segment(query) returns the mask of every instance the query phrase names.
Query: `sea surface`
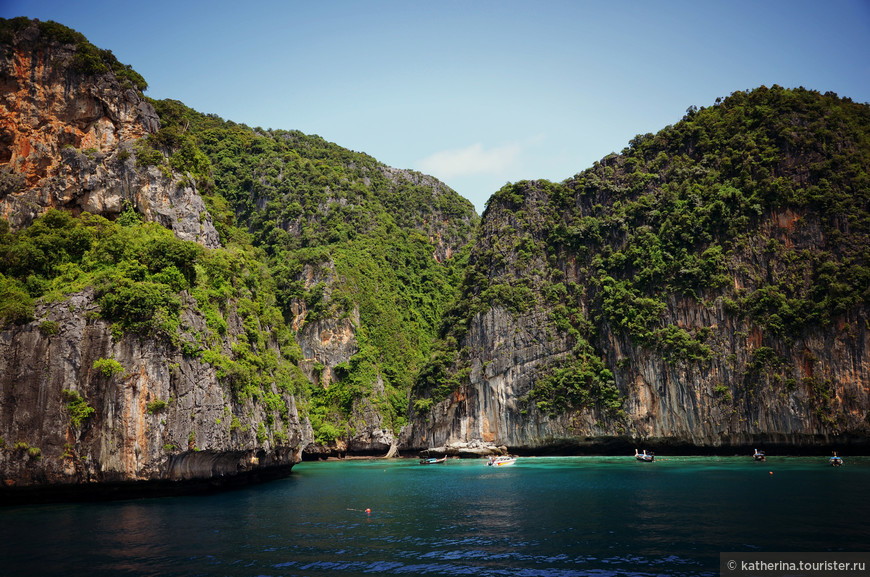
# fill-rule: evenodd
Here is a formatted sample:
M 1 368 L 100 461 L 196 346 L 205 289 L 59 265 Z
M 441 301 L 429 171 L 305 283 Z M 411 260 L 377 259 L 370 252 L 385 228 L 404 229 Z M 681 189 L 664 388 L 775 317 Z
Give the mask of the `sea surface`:
M 845 467 L 832 468 L 824 457 L 769 457 L 767 463 L 756 463 L 749 457 L 658 457 L 655 463 L 641 463 L 630 457 L 522 457 L 513 467 L 493 468 L 481 460 L 450 460 L 444 465 L 419 465 L 417 460 L 347 460 L 298 464 L 289 478 L 249 488 L 211 495 L 98 503 L 19 506 L 0 509 L 0 575 L 117 576 L 122 575 L 283 576 L 435 575 L 557 577 L 627 575 L 719 575 L 719 552 L 828 551 L 867 551 L 870 544 L 870 458 L 845 458 Z

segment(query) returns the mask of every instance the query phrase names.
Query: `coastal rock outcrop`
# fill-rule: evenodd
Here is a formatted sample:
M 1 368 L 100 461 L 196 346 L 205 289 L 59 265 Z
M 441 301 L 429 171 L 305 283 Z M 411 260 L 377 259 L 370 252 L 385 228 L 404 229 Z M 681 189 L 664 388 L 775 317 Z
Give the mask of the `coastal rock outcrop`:
M 312 433 L 300 419 L 289 383 L 298 376 L 277 340 L 283 324 L 268 303 L 232 281 L 228 266 L 248 280 L 266 278 L 258 267 L 247 268 L 244 257 L 220 253 L 220 239 L 193 177 L 169 165 L 163 152 L 142 144 L 161 127 L 155 110 L 142 94 L 145 82 L 130 68 L 61 24 L 20 19 L 0 20 L 0 212 L 3 218 L 2 321 L 0 340 L 0 500 L 105 498 L 155 492 L 169 493 L 241 483 L 288 474 Z M 154 244 L 144 241 L 142 254 L 123 256 L 133 237 L 120 240 L 102 264 L 69 263 L 70 252 L 80 259 L 102 233 L 135 227 L 154 241 L 165 227 L 179 239 L 198 243 L 206 249 L 165 236 Z M 37 218 L 48 222 L 49 245 L 85 221 L 94 227 L 64 249 L 46 245 L 15 252 Z M 113 271 L 95 288 L 94 276 L 80 284 L 66 285 L 50 298 L 42 298 L 63 267 L 70 266 L 68 280 L 102 265 Z M 268 370 L 243 362 L 253 351 L 270 359 Z M 223 284 L 219 294 L 193 285 L 195 277 Z M 111 315 L 103 296 L 126 292 Z M 112 267 L 126 258 L 136 271 L 130 276 Z M 213 256 L 220 261 L 212 277 L 201 267 Z M 146 253 L 161 260 L 143 268 Z M 51 264 L 34 268 L 35 254 Z M 207 310 L 202 307 L 207 298 L 220 303 Z M 285 349 L 296 347 L 282 336 Z M 121 326 L 135 317 L 140 324 Z
M 47 496 L 75 485 L 135 486 L 144 482 L 186 481 L 235 482 L 261 474 L 286 474 L 299 459 L 303 442 L 294 396 L 278 392 L 288 409 L 282 414 L 250 399 L 238 403 L 229 387 L 221 383 L 215 367 L 159 339 L 130 335 L 116 339 L 108 323 L 94 317 L 98 308 L 90 290 L 59 303 L 39 306 L 34 322 L 0 331 L 0 474 L 3 499 L 16 499 L 42 489 Z M 189 331 L 205 330 L 205 321 L 194 308 L 188 307 L 182 319 Z M 269 422 L 270 435 L 262 425 Z
M 870 327 L 867 323 L 870 274 L 867 257 L 867 189 L 853 179 L 870 173 L 865 144 L 870 133 L 870 108 L 830 94 L 763 87 L 750 93 L 736 93 L 710 110 L 690 110 L 682 122 L 655 135 L 638 136 L 621 155 L 613 155 L 561 184 L 530 180 L 505 187 L 490 199 L 471 258 L 459 306 L 449 315 L 442 352 L 417 381 L 415 415 L 401 436 L 401 447 L 422 449 L 472 441 L 505 444 L 513 450 L 533 453 L 628 450 L 634 445 L 689 450 L 740 450 L 759 444 L 791 450 L 820 450 L 851 446 L 865 451 L 870 437 Z

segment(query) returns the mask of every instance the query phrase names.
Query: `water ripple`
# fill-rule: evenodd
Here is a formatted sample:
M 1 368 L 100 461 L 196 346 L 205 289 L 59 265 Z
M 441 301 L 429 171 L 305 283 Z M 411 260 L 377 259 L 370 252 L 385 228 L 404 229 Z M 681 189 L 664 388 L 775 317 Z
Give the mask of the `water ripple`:
M 394 561 L 378 561 L 369 563 L 358 561 L 318 561 L 301 563 L 293 561 L 271 565 L 275 569 L 295 568 L 309 575 L 334 574 L 351 575 L 355 574 L 416 575 L 474 575 L 478 577 L 516 576 L 529 577 L 604 577 L 620 575 L 631 577 L 642 577 L 687 575 L 686 569 L 693 564 L 680 559 L 667 558 L 648 560 L 631 557 L 626 559 L 613 558 L 600 561 L 610 566 L 577 568 L 567 567 L 512 567 L 508 564 L 500 564 L 485 566 L 449 562 L 429 563 L 414 563 L 406 564 Z M 692 572 L 698 576 L 714 576 L 718 572 Z M 651 566 L 652 571 L 636 570 L 638 564 Z M 666 564 L 670 568 L 665 570 L 660 567 Z M 674 569 L 678 566 L 684 566 L 680 569 Z
M 870 460 L 853 459 L 847 469 L 834 471 L 808 459 L 771 460 L 762 470 L 743 459 L 663 460 L 660 467 L 636 467 L 632 459 L 531 459 L 509 471 L 487 472 L 477 463 L 455 463 L 433 472 L 409 462 L 381 463 L 341 462 L 300 465 L 293 478 L 245 490 L 202 497 L 98 504 L 8 508 L 0 512 L 0 573 L 26 576 L 107 577 L 122 575 L 173 577 L 344 577 L 412 575 L 498 577 L 718 576 L 719 551 L 827 550 L 832 542 L 847 550 L 862 550 L 870 540 L 870 491 Z M 776 465 L 776 476 L 767 474 Z

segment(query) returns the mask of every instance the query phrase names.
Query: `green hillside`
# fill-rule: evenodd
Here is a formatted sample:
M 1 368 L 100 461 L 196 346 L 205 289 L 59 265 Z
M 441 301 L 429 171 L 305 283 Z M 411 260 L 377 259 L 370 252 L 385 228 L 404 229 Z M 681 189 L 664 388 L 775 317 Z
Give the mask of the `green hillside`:
M 174 100 L 152 101 L 161 118 L 161 130 L 140 146 L 139 161 L 190 173 L 204 197 L 225 241 L 245 230 L 251 243 L 264 251 L 271 275 L 275 280 L 275 298 L 288 323 L 292 323 L 294 303 L 305 303 L 305 322 L 342 319 L 358 310 L 359 324 L 355 329 L 359 350 L 351 359 L 333 368 L 338 380 L 327 387 L 312 386 L 313 421 L 323 442 L 347 435 L 358 403 L 367 398 L 396 432 L 405 421 L 409 389 L 422 363 L 428 358 L 435 331 L 447 302 L 452 298 L 467 245 L 478 220 L 470 203 L 436 180 L 418 173 L 390 169 L 366 154 L 353 152 L 314 136 L 292 131 L 254 129 L 195 111 Z M 305 272 L 335 269 L 336 281 L 306 284 Z M 373 387 L 380 377 L 384 382 L 384 393 L 374 394 Z M 439 243 L 447 248 L 444 258 L 436 261 Z M 325 368 L 316 364 L 314 378 Z M 354 425 L 364 426 L 357 416 Z
M 543 410 L 555 413 L 593 405 L 616 417 L 622 402 L 613 376 L 621 367 L 607 361 L 609 346 L 604 332 L 627 335 L 636 346 L 652 351 L 666 362 L 703 365 L 728 350 L 712 345 L 712 335 L 722 327 L 686 328 L 665 322 L 664 311 L 677 296 L 707 308 L 720 299 L 734 319 L 745 319 L 763 334 L 763 346 L 756 350 L 756 367 L 782 375 L 783 387 L 794 387 L 786 361 L 776 352 L 809 329 L 829 329 L 848 312 L 867 311 L 870 283 L 870 107 L 830 94 L 777 87 L 735 93 L 707 108 L 690 108 L 682 121 L 655 134 L 638 135 L 621 154 L 613 154 L 563 183 L 536 181 L 508 184 L 491 197 L 482 219 L 480 241 L 473 248 L 459 298 L 442 325 L 439 354 L 417 381 L 418 408 L 424 409 L 444 397 L 466 377 L 470 361 L 462 345 L 473 316 L 499 305 L 520 316 L 533 309 L 547 310 L 551 331 L 568 336 L 574 347 L 569 359 L 541 375 L 528 397 Z
M 179 186 L 193 184 L 205 199 L 224 248 L 211 250 L 180 240 L 154 224 L 142 224 L 131 206 L 115 223 L 87 213 L 79 218 L 53 210 L 22 231 L 0 230 L 0 314 L 8 324 L 31 321 L 37 303 L 93 287 L 104 319 L 112 322 L 117 335 L 130 332 L 157 338 L 211 363 L 236 394 L 261 398 L 276 386 L 297 395 L 303 415 L 307 410 L 319 441 L 345 438 L 368 423 L 373 411 L 383 427 L 397 431 L 404 421 L 413 378 L 427 358 L 444 309 L 452 298 L 478 218 L 469 202 L 431 176 L 389 167 L 370 157 L 300 132 L 252 128 L 198 112 L 175 100 L 151 101 L 160 118 L 161 130 L 98 160 L 106 170 L 128 169 L 131 156 L 140 175 L 156 167 L 166 176 L 183 175 Z M 57 23 L 20 18 L 0 21 L 0 39 L 9 49 L 26 28 L 35 39 L 28 40 L 27 50 L 42 50 L 62 44 L 71 81 L 87 83 L 99 75 L 115 75 L 123 88 L 146 89 L 145 80 L 107 51 L 93 46 L 79 33 Z M 319 332 L 335 333 L 350 323 L 355 353 L 348 359 L 306 359 L 304 354 L 321 340 Z M 218 341 L 239 315 L 246 332 L 227 352 Z M 207 329 L 196 332 L 182 320 L 188 306 L 207 319 Z M 316 325 L 317 331 L 303 336 L 304 327 Z

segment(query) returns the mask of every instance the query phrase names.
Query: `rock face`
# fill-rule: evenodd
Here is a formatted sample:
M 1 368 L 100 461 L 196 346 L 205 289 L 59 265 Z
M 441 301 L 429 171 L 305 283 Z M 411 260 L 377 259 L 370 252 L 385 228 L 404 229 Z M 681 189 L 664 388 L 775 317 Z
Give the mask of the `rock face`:
M 713 329 L 707 342 L 716 353 L 709 363 L 668 362 L 660 353 L 637 345 L 630 337 L 605 322 L 597 343 L 624 399 L 622 420 L 607 419 L 601 411 L 592 409 L 549 415 L 526 400 L 536 381 L 548 374 L 555 363 L 572 356 L 573 343 L 555 328 L 548 310 L 536 309 L 519 315 L 499 305 L 473 316 L 463 346 L 467 347 L 471 370 L 464 385 L 406 428 L 399 445 L 411 451 L 460 443 L 483 442 L 492 445 L 506 445 L 515 451 L 538 453 L 554 450 L 604 449 L 618 437 L 623 441 L 616 446 L 636 444 L 695 447 L 744 447 L 759 444 L 799 447 L 854 445 L 865 449 L 870 437 L 870 337 L 866 321 L 868 312 L 866 304 L 844 313 L 832 327 L 816 327 L 787 339 L 773 339 L 757 326 L 728 312 L 723 296 L 706 302 L 674 295 L 661 315 L 661 323 L 694 329 Z M 774 365 L 759 363 L 759 355 L 774 355 Z M 486 219 L 501 218 L 496 206 Z M 578 274 L 567 281 L 585 282 Z M 524 210 L 534 210 L 531 200 Z M 794 384 L 783 388 L 784 379 Z
M 133 485 L 139 482 L 159 482 L 207 480 L 216 484 L 288 471 L 300 459 L 301 431 L 293 396 L 283 394 L 288 412 L 280 416 L 251 401 L 235 403 L 227 386 L 220 384 L 214 367 L 161 341 L 131 335 L 116 341 L 108 324 L 92 317 L 97 308 L 90 290 L 57 304 L 39 307 L 35 322 L 0 332 L 0 430 L 0 476 L 3 480 L 2 499 L 16 499 L 36 489 L 60 491 L 71 485 Z M 190 307 L 182 320 L 193 330 L 203 330 L 206 322 Z M 264 437 L 259 424 L 268 421 L 279 423 L 285 438 Z M 100 369 L 108 359 L 118 370 Z
M 4 325 L 0 338 L 0 501 L 54 498 L 101 498 L 157 491 L 167 493 L 241 483 L 288 474 L 311 437 L 310 425 L 300 422 L 293 395 L 270 384 L 257 391 L 270 402 L 234 391 L 202 351 L 184 348 L 210 330 L 194 297 L 182 290 L 178 338 L 123 334 L 101 318 L 92 288 L 53 301 L 37 303 L 32 323 Z M 130 209 L 174 232 L 177 237 L 215 249 L 221 245 L 210 216 L 189 175 L 181 175 L 165 166 L 139 166 L 140 140 L 160 129 L 156 113 L 137 88 L 110 67 L 87 73 L 81 71 L 81 55 L 105 54 L 60 25 L 18 20 L 0 22 L 0 214 L 16 231 L 25 228 L 37 217 L 55 207 L 77 214 L 87 211 L 111 219 Z M 227 329 L 211 341 L 209 354 L 231 361 L 251 319 L 239 317 L 236 298 L 222 304 Z M 276 342 L 268 342 L 263 351 L 276 358 L 282 356 Z
M 472 282 L 462 287 L 468 316 L 456 318 L 454 363 L 444 376 L 458 378 L 458 386 L 443 399 L 435 382 L 415 391 L 435 403 L 415 415 L 401 436 L 401 447 L 416 450 L 462 444 L 505 445 L 518 452 L 630 450 L 631 446 L 695 450 L 741 450 L 758 444 L 790 450 L 821 450 L 848 446 L 865 451 L 870 440 L 870 340 L 866 252 L 856 248 L 866 244 L 866 191 L 852 192 L 851 181 L 826 171 L 830 154 L 810 131 L 823 123 L 810 111 L 827 106 L 849 110 L 850 120 L 825 126 L 839 143 L 839 159 L 851 174 L 868 173 L 866 149 L 849 147 L 866 140 L 870 117 L 866 107 L 815 93 L 775 90 L 734 95 L 718 109 L 692 116 L 618 156 L 614 155 L 566 183 L 526 182 L 506 187 L 490 200 L 470 262 Z M 738 150 L 747 166 L 734 165 L 720 148 L 706 156 L 698 142 L 734 139 L 727 122 L 743 113 L 749 139 L 761 134 L 780 145 L 762 168 L 754 150 Z M 786 140 L 767 112 L 788 103 L 780 112 L 790 128 Z M 830 198 L 802 201 L 802 189 L 814 196 L 823 177 Z M 705 224 L 699 215 L 722 208 L 732 216 Z M 693 231 L 671 245 L 687 247 L 680 256 L 665 243 L 686 229 Z M 753 191 L 756 204 L 742 208 L 739 188 Z M 691 214 L 681 194 L 700 208 L 682 223 L 670 215 Z M 601 392 L 611 386 L 618 404 Z M 666 256 L 654 270 L 656 251 Z
M 78 212 L 87 211 L 113 219 L 128 205 L 150 220 L 158 222 L 176 232 L 180 238 L 197 241 L 208 247 L 219 246 L 219 238 L 201 198 L 189 178 L 153 168 L 137 168 L 135 141 L 159 130 L 159 120 L 153 108 L 135 88 L 122 82 L 111 70 L 95 76 L 86 75 L 75 68 L 76 44 L 62 44 L 46 37 L 34 21 L 6 43 L 0 43 L 0 213 L 14 229 L 22 228 L 52 207 Z
M 308 311 L 303 299 L 294 299 L 291 304 L 293 312 L 293 324 L 302 353 L 301 367 L 310 381 L 328 389 L 338 378 L 334 371 L 337 366 L 348 363 L 359 350 L 356 331 L 360 324 L 359 311 L 356 307 L 350 314 L 307 321 Z M 356 404 L 352 424 L 355 433 L 350 439 L 340 439 L 325 445 L 310 442 L 304 449 L 304 458 L 312 460 L 333 457 L 342 457 L 348 454 L 378 456 L 385 456 L 396 443 L 393 432 L 384 425 L 382 415 L 373 405 L 369 397 Z M 336 277 L 334 262 L 328 261 L 315 266 L 306 264 L 299 278 L 306 291 L 319 284 L 325 287 L 322 299 L 329 302 L 331 293 L 339 281 Z M 372 397 L 377 398 L 384 394 L 384 382 L 379 374 L 372 388 Z
M 217 337 L 191 295 L 182 291 L 181 341 L 121 334 L 101 319 L 91 288 L 36 307 L 34 321 L 0 330 L 0 499 L 68 487 L 178 487 L 177 481 L 227 483 L 287 473 L 300 458 L 424 451 L 431 455 L 477 456 L 525 451 L 626 450 L 633 444 L 732 449 L 758 443 L 793 447 L 865 446 L 870 438 L 870 351 L 867 186 L 870 115 L 867 107 L 814 92 L 775 90 L 733 95 L 714 111 L 693 111 L 677 126 L 632 140 L 631 147 L 561 184 L 533 181 L 508 185 L 491 198 L 468 261 L 460 296 L 442 319 L 464 259 L 450 260 L 469 243 L 478 220 L 467 202 L 432 177 L 390 167 L 297 132 L 242 130 L 175 105 L 156 103 L 167 125 L 161 130 L 154 109 L 121 68 L 82 72 L 82 45 L 35 22 L 10 27 L 0 24 L 0 213 L 17 232 L 51 208 L 115 218 L 131 209 L 187 240 L 218 249 L 221 243 L 191 174 L 179 174 L 156 143 L 209 127 L 224 135 L 195 153 L 212 155 L 213 178 L 234 216 L 277 263 L 270 278 L 248 288 L 279 302 L 293 334 L 272 333 L 247 294 L 222 301 Z M 264 387 L 243 385 L 253 372 L 280 358 L 288 372 Z M 419 372 L 409 423 L 396 439 L 411 376 Z M 258 144 L 231 163 L 221 145 L 233 138 Z M 21 277 L 9 283 L 20 296 L 42 281 Z M 301 419 L 291 389 L 308 393 Z M 255 340 L 258 353 L 243 365 L 237 362 Z M 209 332 L 208 349 L 191 347 Z M 428 342 L 440 323 L 441 343 Z
M 416 189 L 428 191 L 428 198 L 421 203 L 428 211 L 421 222 L 402 222 L 402 226 L 414 226 L 428 236 L 429 240 L 436 248 L 433 257 L 440 263 L 445 262 L 470 241 L 469 231 L 473 229 L 475 215 L 473 211 L 445 210 L 441 205 L 454 194 L 446 185 L 434 177 L 410 170 L 400 169 L 382 165 L 380 169 L 391 184 L 400 190 L 412 184 Z

